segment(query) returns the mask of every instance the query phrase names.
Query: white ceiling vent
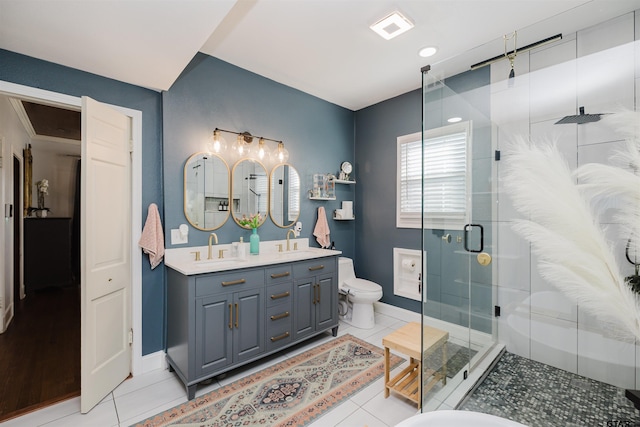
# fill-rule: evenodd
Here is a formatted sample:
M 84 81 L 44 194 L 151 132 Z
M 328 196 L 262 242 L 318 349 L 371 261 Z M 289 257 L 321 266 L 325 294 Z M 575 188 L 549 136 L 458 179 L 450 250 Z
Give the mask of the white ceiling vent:
M 413 23 L 399 12 L 396 11 L 383 18 L 369 27 L 386 40 L 389 40 L 409 30 L 414 27 Z

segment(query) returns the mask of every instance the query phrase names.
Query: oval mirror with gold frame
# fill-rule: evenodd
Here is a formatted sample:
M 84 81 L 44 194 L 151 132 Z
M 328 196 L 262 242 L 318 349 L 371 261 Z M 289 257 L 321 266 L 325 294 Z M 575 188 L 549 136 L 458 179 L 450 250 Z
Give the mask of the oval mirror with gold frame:
M 234 165 L 232 173 L 231 198 L 232 217 L 237 224 L 244 228 L 250 228 L 241 225 L 239 221 L 244 217 L 249 218 L 256 214 L 260 214 L 261 221 L 258 226 L 263 224 L 268 214 L 268 175 L 265 166 L 259 161 L 252 159 L 242 159 Z
M 270 201 L 269 212 L 272 220 L 275 225 L 282 228 L 288 228 L 293 226 L 299 218 L 300 212 L 300 177 L 298 172 L 291 164 L 286 163 L 275 166 L 270 175 Z
M 220 228 L 227 220 L 231 209 L 230 202 L 229 167 L 223 158 L 216 154 L 204 152 L 194 154 L 187 159 L 184 169 L 184 211 L 187 221 L 194 227 L 200 230 L 209 231 Z

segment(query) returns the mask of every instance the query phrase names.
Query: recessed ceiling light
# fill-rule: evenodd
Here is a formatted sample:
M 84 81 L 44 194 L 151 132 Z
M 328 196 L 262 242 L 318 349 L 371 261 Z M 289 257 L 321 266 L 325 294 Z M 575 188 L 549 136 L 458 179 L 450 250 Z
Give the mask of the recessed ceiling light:
M 424 57 L 428 57 L 432 56 L 437 52 L 437 48 L 432 46 L 422 48 L 419 52 L 419 56 Z
M 383 18 L 369 27 L 386 40 L 389 40 L 405 32 L 414 27 L 414 24 L 400 13 L 396 11 Z
M 452 117 L 447 120 L 450 123 L 456 123 L 461 121 L 463 119 L 460 117 Z

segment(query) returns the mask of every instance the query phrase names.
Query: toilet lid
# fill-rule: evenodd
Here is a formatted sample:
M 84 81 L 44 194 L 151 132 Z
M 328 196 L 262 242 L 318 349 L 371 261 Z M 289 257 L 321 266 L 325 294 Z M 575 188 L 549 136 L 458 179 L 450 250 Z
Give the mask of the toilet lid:
M 381 288 L 379 284 L 364 279 L 356 278 L 354 279 L 350 279 L 344 282 L 343 287 L 344 290 L 352 289 L 353 291 L 368 292 L 375 292 L 380 290 Z

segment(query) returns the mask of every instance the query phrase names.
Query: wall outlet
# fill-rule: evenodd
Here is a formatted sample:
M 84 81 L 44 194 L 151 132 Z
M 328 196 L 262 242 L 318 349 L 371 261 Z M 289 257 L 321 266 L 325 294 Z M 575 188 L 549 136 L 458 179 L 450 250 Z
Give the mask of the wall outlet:
M 171 229 L 171 244 L 174 245 L 180 244 L 184 244 L 188 243 L 188 235 L 185 235 L 181 234 L 179 229 Z

